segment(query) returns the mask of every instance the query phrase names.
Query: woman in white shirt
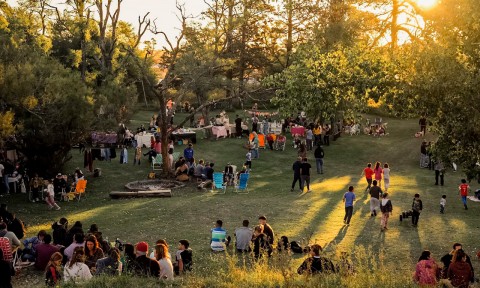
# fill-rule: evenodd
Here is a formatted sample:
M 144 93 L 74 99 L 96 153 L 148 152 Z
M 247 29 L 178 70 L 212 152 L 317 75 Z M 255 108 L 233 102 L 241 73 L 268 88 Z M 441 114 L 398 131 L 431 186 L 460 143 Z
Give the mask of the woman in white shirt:
M 168 247 L 166 245 L 162 244 L 157 244 L 155 247 L 155 257 L 159 263 L 160 265 L 160 279 L 173 280 L 174 276 L 173 271 L 173 267 L 172 263 L 170 259 L 170 255 L 168 251 Z
M 45 198 L 47 205 L 48 203 L 49 209 L 51 209 L 55 208 L 56 210 L 60 210 L 61 208 L 55 203 L 54 194 L 54 187 L 53 182 L 50 178 L 48 181 L 47 189 L 46 190 L 47 194 Z
M 74 253 L 70 262 L 65 265 L 64 274 L 64 282 L 72 282 L 76 284 L 86 281 L 92 278 L 92 275 L 88 266 L 84 262 L 85 256 L 84 247 L 75 247 Z
M 384 185 L 384 191 L 385 193 L 388 192 L 389 185 L 390 171 L 388 163 L 386 163 L 385 162 L 383 171 Z

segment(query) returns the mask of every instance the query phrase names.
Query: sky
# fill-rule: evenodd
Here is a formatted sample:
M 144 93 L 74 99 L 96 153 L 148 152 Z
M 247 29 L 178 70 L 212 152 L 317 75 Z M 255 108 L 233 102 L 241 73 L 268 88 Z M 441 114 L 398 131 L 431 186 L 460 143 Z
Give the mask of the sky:
M 176 7 L 176 0 L 123 0 L 120 18 L 122 20 L 131 23 L 136 29 L 138 22 L 138 16 L 142 16 L 149 12 L 150 12 L 149 18 L 156 19 L 156 23 L 159 30 L 165 31 L 168 36 L 172 38 L 178 34 L 179 21 L 176 17 L 177 10 Z M 179 4 L 185 4 L 187 15 L 197 16 L 207 7 L 203 0 L 179 0 Z M 150 33 L 143 36 L 142 41 L 149 40 L 154 37 L 160 45 L 164 42 L 162 36 L 157 36 Z M 65 0 L 52 0 L 52 3 L 61 7 Z M 15 6 L 17 2 L 16 0 L 7 0 L 8 3 Z

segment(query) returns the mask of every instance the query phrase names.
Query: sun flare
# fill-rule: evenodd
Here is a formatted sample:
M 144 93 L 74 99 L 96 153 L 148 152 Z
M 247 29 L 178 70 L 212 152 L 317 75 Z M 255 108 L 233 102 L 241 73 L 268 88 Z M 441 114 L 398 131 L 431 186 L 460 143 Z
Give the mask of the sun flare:
M 438 1 L 436 0 L 416 0 L 417 4 L 422 8 L 427 9 L 431 8 L 436 5 Z

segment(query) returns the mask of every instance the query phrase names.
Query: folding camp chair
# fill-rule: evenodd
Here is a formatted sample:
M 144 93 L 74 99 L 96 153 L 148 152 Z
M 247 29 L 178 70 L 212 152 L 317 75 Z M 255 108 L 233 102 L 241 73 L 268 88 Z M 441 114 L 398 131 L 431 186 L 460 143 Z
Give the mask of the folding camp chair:
M 215 194 L 225 194 L 226 192 L 226 185 L 223 181 L 223 173 L 218 172 L 214 172 L 213 177 L 213 183 L 211 192 Z M 217 191 L 217 189 L 222 189 L 223 191 L 221 192 Z
M 67 194 L 67 198 L 68 196 L 69 200 L 73 200 L 75 197 L 79 202 L 83 193 L 84 196 L 86 192 L 87 180 L 81 180 L 83 179 L 79 180 L 78 180 L 75 187 L 75 190 Z
M 248 188 L 247 185 L 248 185 L 249 173 L 242 173 L 239 178 L 238 185 L 235 186 L 235 192 L 239 194 L 249 194 Z
M 157 154 L 156 157 L 152 157 L 151 162 L 152 169 L 153 171 L 157 170 L 161 170 L 162 169 L 163 159 L 161 154 Z

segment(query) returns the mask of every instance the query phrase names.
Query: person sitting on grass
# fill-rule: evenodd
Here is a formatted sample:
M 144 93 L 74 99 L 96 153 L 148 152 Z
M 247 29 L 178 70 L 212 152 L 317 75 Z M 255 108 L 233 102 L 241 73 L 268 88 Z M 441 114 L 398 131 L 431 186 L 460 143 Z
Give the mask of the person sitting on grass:
M 85 255 L 86 253 L 85 264 L 88 266 L 92 273 L 95 273 L 96 266 L 95 266 L 98 260 L 105 257 L 102 249 L 99 246 L 97 239 L 94 235 L 90 235 L 86 237 L 85 244 Z
M 437 283 L 437 271 L 438 267 L 433 258 L 430 251 L 424 250 L 421 255 L 416 266 L 414 277 L 414 282 L 422 286 L 435 286 Z
M 51 227 L 53 231 L 53 243 L 56 245 L 66 246 L 66 238 L 68 226 L 68 221 L 66 218 L 62 217 L 58 222 L 54 222 Z
M 463 250 L 459 249 L 454 253 L 453 257 L 452 262 L 449 266 L 448 270 L 447 275 L 453 287 L 458 287 L 465 288 L 469 287 L 469 282 L 474 282 L 474 274 L 472 266 L 471 268 L 471 264 L 467 263 L 467 256 Z
M 76 284 L 90 280 L 92 277 L 90 270 L 84 262 L 85 254 L 83 247 L 76 247 L 73 253 L 71 260 L 65 265 L 64 272 L 64 282 L 68 283 L 69 282 Z
M 64 256 L 66 256 L 67 260 L 71 260 L 76 247 L 84 247 L 85 243 L 84 242 L 84 237 L 83 233 L 76 233 L 74 237 L 75 242 L 69 245 L 64 251 Z
M 454 243 L 453 246 L 453 250 L 449 253 L 443 256 L 440 260 L 443 264 L 443 268 L 441 273 L 441 277 L 443 278 L 447 278 L 448 270 L 450 265 L 454 262 L 455 258 L 454 259 L 456 251 L 461 250 L 462 248 L 462 244 L 458 243 Z M 471 267 L 472 273 L 472 275 L 474 272 L 470 257 L 466 254 L 465 261 Z M 474 279 L 473 275 L 472 276 L 471 280 L 473 283 Z
M 297 270 L 297 274 L 304 274 L 304 273 L 308 274 L 331 273 L 335 273 L 335 267 L 332 262 L 332 261 L 325 257 L 320 256 L 320 252 L 322 251 L 322 247 L 317 244 L 311 245 L 310 253 L 310 257 L 305 260 Z
M 249 221 L 247 220 L 243 220 L 242 227 L 236 229 L 235 232 L 236 244 L 236 248 L 237 252 L 241 253 L 246 252 L 250 252 L 251 250 L 250 246 L 251 240 L 253 236 L 253 231 L 249 227 Z
M 11 288 L 13 288 L 11 281 L 12 276 L 15 276 L 15 270 L 13 266 L 10 262 L 4 260 L 4 254 L 2 249 L 0 247 L 0 287 Z
M 0 237 L 4 237 L 8 239 L 10 244 L 11 249 L 12 249 L 13 252 L 16 248 L 21 246 L 21 242 L 13 232 L 7 230 L 7 224 L 4 222 L 0 222 Z
M 155 260 L 145 255 L 148 251 L 148 244 L 142 241 L 136 244 L 136 257 L 134 263 L 134 273 L 139 276 L 155 277 L 159 277 L 160 273 L 160 268 L 159 263 Z
M 252 240 L 253 244 L 253 248 L 254 256 L 256 260 L 260 259 L 263 255 L 263 254 L 267 254 L 269 256 L 272 254 L 273 250 L 268 240 L 268 236 L 264 233 L 264 227 L 261 223 L 255 227 Z
M 265 233 L 267 235 L 268 241 L 270 245 L 273 245 L 274 241 L 274 232 L 272 227 L 267 223 L 267 219 L 265 215 L 264 217 L 263 215 L 258 218 L 259 220 L 259 224 L 261 224 L 263 228 L 263 233 Z
M 36 236 L 23 240 L 24 250 L 23 248 L 22 255 L 22 260 L 28 260 L 34 262 L 36 257 L 36 247 L 42 243 L 46 234 L 47 234 L 45 230 L 40 230 Z
M 122 271 L 122 264 L 120 261 L 120 251 L 115 247 L 109 250 L 108 256 L 97 260 L 95 267 L 96 267 L 95 275 L 99 275 L 104 274 L 113 276 L 118 275 L 120 275 Z
M 205 167 L 204 165 L 204 161 L 205 160 L 201 159 L 196 166 L 194 170 L 194 177 L 197 179 L 201 179 L 203 171 Z
M 183 159 L 180 164 L 181 164 L 175 171 L 176 180 L 179 181 L 187 181 L 189 180 L 188 171 L 189 169 L 187 164 L 186 163 L 185 159 Z
M 124 255 L 122 259 L 121 257 L 122 266 L 124 269 L 124 271 L 130 274 L 134 273 L 135 267 L 135 257 L 136 259 L 135 252 L 135 246 L 129 243 L 127 243 L 123 245 L 124 251 Z
M 189 241 L 187 240 L 180 240 L 179 242 L 178 249 L 176 253 L 176 262 L 174 265 L 174 270 L 176 275 L 180 275 L 188 271 L 191 271 L 193 263 L 192 251 L 189 247 Z
M 167 246 L 163 244 L 157 244 L 155 247 L 155 251 L 156 259 L 159 263 L 160 267 L 160 279 L 173 280 L 174 276 L 173 267 L 170 257 L 170 253 L 168 251 L 168 246 Z
M 45 282 L 46 286 L 51 287 L 58 287 L 60 281 L 62 268 L 61 267 L 63 257 L 60 252 L 55 252 L 55 253 L 51 255 L 50 259 L 46 266 L 45 277 Z
M 44 270 L 48 263 L 48 262 L 53 254 L 59 251 L 58 247 L 51 244 L 52 238 L 50 234 L 46 234 L 44 237 L 43 243 L 39 245 L 36 247 L 36 251 L 37 255 L 35 263 L 35 268 L 39 270 Z
M 225 246 L 226 248 L 229 244 L 229 239 L 230 237 L 227 238 L 227 232 L 223 227 L 222 229 L 223 224 L 223 220 L 217 220 L 214 228 L 211 229 L 211 242 L 210 244 L 212 251 L 217 252 L 221 252 L 225 251 Z

